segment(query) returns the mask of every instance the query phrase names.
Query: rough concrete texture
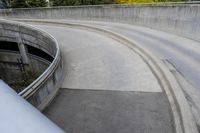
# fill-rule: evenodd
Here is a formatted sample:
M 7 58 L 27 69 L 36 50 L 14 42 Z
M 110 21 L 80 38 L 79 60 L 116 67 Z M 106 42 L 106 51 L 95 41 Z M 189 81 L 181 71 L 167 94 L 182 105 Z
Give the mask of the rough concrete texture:
M 126 25 L 122 24 L 106 23 L 101 23 L 97 22 L 94 24 L 91 22 L 89 22 L 90 25 L 103 29 L 107 29 L 115 32 L 119 34 L 127 37 L 132 41 L 138 45 L 140 45 L 146 49 L 148 49 L 152 52 L 157 55 L 162 59 L 164 59 L 164 63 L 168 62 L 175 66 L 172 70 L 171 70 L 170 66 L 169 69 L 174 73 L 179 73 L 181 69 L 182 74 L 187 75 L 187 76 L 181 78 L 186 78 L 183 83 L 186 82 L 188 84 L 192 83 L 187 81 L 188 79 L 193 82 L 198 81 L 194 78 L 199 74 L 197 72 L 196 75 L 191 77 L 189 75 L 188 77 L 187 72 L 193 71 L 193 69 L 188 69 L 191 67 L 185 67 L 185 65 L 189 65 L 193 66 L 194 64 L 198 64 L 195 60 L 198 53 L 199 43 L 185 38 L 182 38 L 178 36 L 168 34 L 163 32 L 157 31 L 151 29 L 134 26 Z M 176 77 L 177 79 L 181 85 L 189 102 L 190 102 L 191 108 L 195 117 L 197 124 L 199 124 L 199 97 L 198 99 L 199 92 L 197 88 L 191 88 L 191 85 L 186 85 L 182 84 L 183 79 L 181 82 L 177 76 Z M 175 60 L 177 61 L 175 64 L 170 60 Z M 77 22 L 82 24 L 84 23 L 88 24 L 87 22 Z M 178 61 L 181 59 L 184 63 L 185 62 L 184 64 Z M 198 69 L 198 67 L 193 67 L 195 68 L 194 71 L 196 71 L 195 69 Z M 177 54 L 179 55 L 180 54 L 182 56 L 176 56 Z M 181 48 L 178 51 L 177 48 Z M 189 43 L 191 45 L 186 45 Z M 183 69 L 179 68 L 181 67 L 185 69 Z M 181 58 L 178 60 L 177 59 L 177 58 Z M 172 46 L 171 48 L 169 47 Z M 178 67 L 176 68 L 177 65 Z M 187 87 L 190 86 L 189 88 Z
M 129 133 L 133 132 L 144 133 L 174 133 L 174 125 L 171 110 L 166 95 L 162 93 L 162 91 L 156 79 L 151 71 L 140 57 L 133 51 L 127 47 L 106 36 L 90 31 L 70 28 L 66 27 L 37 25 L 36 26 L 49 32 L 58 40 L 66 65 L 66 76 L 63 84 L 63 88 L 72 88 L 72 90 L 62 89 L 51 105 L 46 109 L 45 114 L 63 129 L 67 132 L 78 133 Z
M 40 110 L 42 110 L 45 106 L 49 105 L 48 104 L 56 93 L 59 87 L 61 79 L 62 79 L 62 64 L 60 52 L 57 42 L 54 38 L 47 33 L 38 29 L 34 27 L 28 26 L 24 24 L 16 22 L 5 20 L 0 20 L 0 40 L 3 41 L 14 42 L 20 44 L 24 44 L 32 46 L 41 50 L 47 54 L 48 54 L 54 58 L 50 65 L 37 79 L 19 93 L 20 97 L 21 96 L 31 103 L 33 105 Z M 25 48 L 23 52 L 26 52 Z M 22 57 L 25 54 L 21 54 Z
M 21 43 L 29 45 L 39 49 L 52 56 L 53 57 L 55 57 L 57 50 L 55 43 L 52 39 L 53 38 L 49 37 L 47 33 L 45 33 L 38 31 L 38 29 L 24 25 L 23 25 L 20 23 L 4 20 L 0 20 L 0 40 L 2 41 L 15 42 L 19 44 L 21 44 Z
M 79 23 L 97 27 L 105 29 L 110 30 L 126 37 L 136 44 L 141 46 L 146 49 L 158 56 L 169 68 L 176 78 L 184 92 L 185 96 L 189 103 L 195 119 L 198 125 L 200 125 L 200 93 L 199 89 L 200 83 L 200 66 L 199 61 L 200 53 L 199 55 L 200 46 L 200 42 L 192 40 L 171 34 L 147 28 L 137 26 L 122 24 L 103 22 L 90 22 L 82 21 L 80 22 L 76 21 L 72 21 L 75 23 Z M 65 21 L 66 22 L 73 22 L 71 21 Z
M 147 28 L 136 26 L 122 24 L 112 23 L 103 22 L 99 23 L 99 22 L 94 23 L 88 22 L 78 22 L 82 24 L 84 24 L 83 23 L 97 27 L 113 31 L 114 32 L 124 36 L 131 40 L 133 42 L 149 50 L 163 60 L 166 60 L 171 63 L 177 68 L 179 72 L 183 74 L 187 80 L 189 80 L 192 85 L 196 88 L 199 88 L 200 84 L 200 70 L 199 66 L 200 56 L 199 50 L 200 52 L 200 43 L 196 41 L 184 38 L 171 34 Z M 67 22 L 72 22 L 70 21 L 64 21 Z
M 33 55 L 29 54 L 28 56 L 29 60 L 29 64 L 28 68 L 30 68 L 27 70 L 22 72 L 22 69 L 26 66 L 21 65 L 18 61 L 20 58 L 21 57 L 19 53 L 4 51 L 0 51 L 0 72 L 1 78 L 4 82 L 9 83 L 13 83 L 18 81 L 27 79 L 27 76 L 25 79 L 24 74 L 24 72 L 27 72 L 30 77 L 29 78 L 33 80 L 34 79 L 39 76 L 46 70 L 50 63 L 49 61 L 43 59 Z M 22 87 L 21 89 L 23 89 Z
M 64 59 L 66 63 L 66 76 L 63 83 L 62 88 L 84 89 L 109 90 L 134 91 L 155 92 L 160 92 L 162 91 L 155 77 L 151 71 L 142 59 L 134 51 L 110 38 L 96 33 L 84 30 L 75 29 L 59 27 L 47 26 L 38 26 L 38 27 L 47 31 L 54 36 L 58 40 L 61 50 Z
M 74 133 L 174 133 L 173 122 L 169 106 L 168 101 L 165 94 L 161 93 L 145 93 L 133 92 L 111 91 L 106 91 L 84 90 L 79 90 L 61 89 L 58 95 L 50 106 L 50 107 L 45 110 L 44 114 L 46 114 L 50 119 L 67 132 Z
M 111 23 L 103 22 L 88 22 L 84 21 L 78 22 L 76 20 L 76 23 L 86 24 L 92 26 L 94 26 L 103 29 L 110 30 L 113 32 L 117 33 L 126 37 L 133 42 L 138 45 L 139 45 L 145 49 L 147 49 L 151 52 L 158 56 L 168 67 L 173 74 L 183 90 L 186 97 L 189 103 L 195 119 L 198 125 L 200 125 L 200 93 L 199 89 L 200 83 L 200 68 L 199 59 L 200 55 L 199 53 L 200 47 L 200 43 L 196 41 L 188 39 L 182 37 L 151 29 L 137 26 L 133 26 L 124 24 Z M 67 22 L 73 22 L 71 21 L 64 21 Z
M 181 5 L 175 4 L 177 5 L 140 5 L 136 6 L 120 5 L 109 5 L 91 6 L 69 7 L 40 8 L 32 9 L 18 9 L 0 10 L 0 18 L 21 18 L 26 19 L 24 18 L 35 19 L 62 19 L 85 20 L 92 20 L 105 21 L 120 22 L 140 25 L 149 27 L 166 31 L 181 35 L 186 37 L 200 41 L 200 6 L 197 4 L 194 5 L 190 4 Z

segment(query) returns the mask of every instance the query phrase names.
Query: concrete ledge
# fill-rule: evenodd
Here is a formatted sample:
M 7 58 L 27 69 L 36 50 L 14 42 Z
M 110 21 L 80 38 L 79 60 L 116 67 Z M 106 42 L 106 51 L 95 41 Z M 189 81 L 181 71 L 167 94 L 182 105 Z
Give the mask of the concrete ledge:
M 31 20 L 23 20 L 29 22 L 43 23 L 47 23 L 55 25 L 60 25 L 70 27 L 83 29 L 87 30 L 91 30 L 91 31 L 100 33 L 110 37 L 118 41 L 127 46 L 139 54 L 151 69 L 154 74 L 157 78 L 161 86 L 164 90 L 168 98 L 172 111 L 174 119 L 175 128 L 177 133 L 198 133 L 197 127 L 193 117 L 187 101 L 180 87 L 175 78 L 164 63 L 144 48 L 142 47 L 138 44 L 131 41 L 127 38 L 126 37 L 113 32 L 108 30 L 98 28 L 88 25 L 84 25 L 80 24 L 59 22 L 51 21 Z
M 139 25 L 161 30 L 169 32 L 183 36 L 195 40 L 200 41 L 200 5 L 196 4 L 186 4 L 182 3 L 178 4 L 161 4 L 131 5 L 109 5 L 87 6 L 65 7 L 39 8 L 30 9 L 8 9 L 0 10 L 0 18 L 10 18 L 33 19 L 60 19 L 81 20 L 104 21 L 115 22 L 119 22 Z

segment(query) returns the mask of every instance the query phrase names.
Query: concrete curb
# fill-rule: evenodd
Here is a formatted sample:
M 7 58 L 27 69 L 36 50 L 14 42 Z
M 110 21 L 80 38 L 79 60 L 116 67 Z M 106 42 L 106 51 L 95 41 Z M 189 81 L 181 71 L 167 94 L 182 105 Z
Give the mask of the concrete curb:
M 175 78 L 164 63 L 147 50 L 136 43 L 132 41 L 131 41 L 126 37 L 108 30 L 107 30 L 100 28 L 96 28 L 96 27 L 84 24 L 71 23 L 63 22 L 58 22 L 47 20 L 48 21 L 36 20 L 20 20 L 22 19 L 16 21 L 28 22 L 45 23 L 47 23 L 55 25 L 59 25 L 64 26 L 75 28 L 88 30 L 100 33 L 101 34 L 108 36 L 119 42 L 120 42 L 133 50 L 138 54 L 141 56 L 141 57 L 146 63 L 149 66 L 153 73 L 156 77 L 161 86 L 165 92 L 168 98 L 172 110 L 174 121 L 174 122 L 176 133 L 198 133 L 197 127 L 193 117 L 188 103 L 181 88 L 177 82 Z

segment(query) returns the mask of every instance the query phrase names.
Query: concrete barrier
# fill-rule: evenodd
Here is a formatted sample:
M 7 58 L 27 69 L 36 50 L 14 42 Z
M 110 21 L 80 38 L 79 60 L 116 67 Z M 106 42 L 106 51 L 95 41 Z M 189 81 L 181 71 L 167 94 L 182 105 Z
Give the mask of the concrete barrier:
M 21 92 L 24 88 L 24 87 L 28 87 L 26 86 L 33 81 L 45 71 L 51 63 L 51 62 L 41 57 L 31 54 L 28 53 L 29 64 L 27 65 L 26 65 L 21 62 L 20 63 L 21 56 L 19 52 L 15 51 L 4 50 L 0 50 L 0 71 L 1 79 L 12 87 L 17 93 Z
M 195 40 L 200 41 L 200 5 L 196 4 L 173 4 L 165 5 L 159 4 L 161 5 L 138 5 L 134 6 L 126 5 L 110 5 L 88 6 L 66 7 L 43 8 L 25 9 L 4 9 L 0 10 L 0 18 L 13 18 L 34 19 L 59 19 L 82 20 L 106 21 L 113 22 L 119 22 L 139 25 L 161 30 L 169 32 L 183 36 Z
M 47 69 L 33 82 L 26 88 L 18 94 L 20 95 L 26 99 L 33 105 L 40 110 L 42 110 L 46 107 L 56 94 L 60 86 L 62 77 L 63 64 L 61 58 L 60 49 L 59 49 L 57 41 L 50 35 L 49 34 L 34 27 L 26 25 L 21 23 L 3 20 L 1 20 L 0 23 L 0 40 L 3 41 L 15 42 L 25 44 L 39 49 L 45 52 L 53 57 L 53 61 L 52 61 Z

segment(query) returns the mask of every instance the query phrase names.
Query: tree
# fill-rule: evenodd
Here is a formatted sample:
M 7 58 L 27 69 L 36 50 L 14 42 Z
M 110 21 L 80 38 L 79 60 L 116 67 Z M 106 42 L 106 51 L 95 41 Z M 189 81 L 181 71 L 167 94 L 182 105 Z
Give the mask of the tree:
M 80 0 L 65 0 L 65 4 L 66 6 L 70 6 L 81 5 L 81 4 Z
M 79 2 L 78 1 L 79 5 L 94 5 L 107 4 L 112 4 L 113 2 L 113 0 L 78 0 Z M 65 0 L 67 1 L 69 0 Z
M 111 0 L 50 0 L 50 5 L 53 6 L 67 6 L 82 5 L 93 5 L 106 4 L 110 4 L 114 2 Z
M 26 3 L 28 7 L 46 7 L 47 5 L 47 1 L 45 0 L 26 0 Z
M 8 4 L 5 0 L 0 0 L 0 9 L 7 8 Z
M 25 8 L 30 7 L 28 8 L 33 7 L 43 7 L 47 6 L 47 1 L 45 0 L 7 0 L 9 1 L 9 5 L 13 8 Z
M 51 6 L 65 6 L 65 0 L 49 0 Z
M 14 8 L 23 8 L 28 7 L 26 3 L 26 0 L 11 0 L 10 3 L 11 7 Z
M 130 4 L 143 3 L 150 3 L 163 2 L 175 2 L 186 1 L 184 0 L 114 0 L 115 3 L 120 4 Z

